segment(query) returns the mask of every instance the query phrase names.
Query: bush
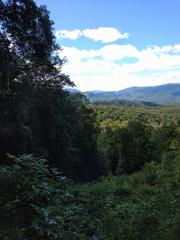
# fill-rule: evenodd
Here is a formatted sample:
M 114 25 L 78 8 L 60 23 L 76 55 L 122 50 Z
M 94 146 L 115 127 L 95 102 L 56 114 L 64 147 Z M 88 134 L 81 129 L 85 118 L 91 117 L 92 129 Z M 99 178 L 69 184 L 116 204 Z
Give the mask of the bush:
M 25 155 L 18 157 L 9 155 L 14 164 L 10 166 L 0 166 L 0 207 L 0 239 L 5 240 L 20 240 L 22 239 L 31 240 L 78 239 L 82 237 L 81 239 L 90 239 L 88 238 L 83 238 L 84 234 L 83 231 L 87 229 L 88 226 L 86 216 L 82 222 L 82 217 L 87 211 L 81 205 L 76 203 L 75 196 L 70 191 L 72 183 L 64 177 L 63 177 L 54 169 L 50 169 L 46 164 L 46 160 L 29 155 Z

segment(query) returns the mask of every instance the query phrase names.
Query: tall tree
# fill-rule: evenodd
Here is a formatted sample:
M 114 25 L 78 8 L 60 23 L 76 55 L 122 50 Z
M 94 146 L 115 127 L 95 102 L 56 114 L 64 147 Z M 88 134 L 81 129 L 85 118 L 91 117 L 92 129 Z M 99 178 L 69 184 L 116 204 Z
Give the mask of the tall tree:
M 61 69 L 64 61 L 58 57 L 57 50 L 59 48 L 55 43 L 53 32 L 53 23 L 49 18 L 49 14 L 45 6 L 38 7 L 33 0 L 12 0 L 4 1 L 0 0 L 0 55 L 1 59 L 0 70 L 0 110 L 1 114 L 0 119 L 0 153 L 1 159 L 4 159 L 6 152 L 10 152 L 15 154 L 24 152 L 29 150 L 29 142 L 32 136 L 31 130 L 27 124 L 29 120 L 29 110 L 31 107 L 31 100 L 34 96 L 34 92 L 41 87 L 51 90 L 52 89 L 62 90 L 63 86 L 68 85 L 73 85 L 68 76 L 64 74 L 62 74 Z
M 76 179 L 87 180 L 93 179 L 99 175 L 99 169 L 96 148 L 96 133 L 95 118 L 92 110 L 83 96 L 71 96 L 68 92 L 64 90 L 64 86 L 70 85 L 74 85 L 66 74 L 61 73 L 64 60 L 59 58 L 58 53 L 61 49 L 55 42 L 53 31 L 53 23 L 49 18 L 49 13 L 45 6 L 38 7 L 33 0 L 12 0 L 4 1 L 0 0 L 0 42 L 2 42 L 0 49 L 0 56 L 2 56 L 2 64 L 0 67 L 0 108 L 1 112 L 0 121 L 0 157 L 1 161 L 7 161 L 6 157 L 6 153 L 16 154 L 29 153 L 46 156 L 50 164 L 56 165 L 65 174 Z

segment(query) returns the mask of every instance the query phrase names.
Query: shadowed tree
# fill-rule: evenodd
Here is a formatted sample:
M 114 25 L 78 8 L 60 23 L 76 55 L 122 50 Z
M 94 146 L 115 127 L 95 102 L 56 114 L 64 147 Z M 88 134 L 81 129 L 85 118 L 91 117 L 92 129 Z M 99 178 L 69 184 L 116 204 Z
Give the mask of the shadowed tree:
M 57 52 L 58 46 L 55 44 L 52 25 L 53 23 L 49 18 L 49 14 L 45 6 L 38 7 L 33 0 L 10 1 L 0 1 L 0 55 L 1 59 L 0 70 L 0 110 L 1 114 L 0 119 L 0 150 L 1 160 L 4 159 L 6 151 L 16 154 L 25 152 L 30 150 L 30 141 L 33 133 L 27 124 L 30 116 L 29 111 L 32 107 L 32 100 L 35 96 L 36 89 L 45 88 L 50 91 L 54 89 L 58 90 L 62 92 L 62 88 L 66 85 L 73 85 L 68 76 L 62 73 L 61 70 L 63 64 L 63 60 L 58 57 Z
M 55 42 L 53 31 L 53 23 L 49 18 L 49 13 L 45 6 L 38 7 L 34 1 L 30 0 L 11 0 L 7 1 L 0 1 L 0 43 L 0 55 L 2 59 L 2 63 L 0 67 L 0 108 L 1 112 L 0 121 L 0 150 L 1 162 L 7 161 L 6 152 L 13 154 L 32 153 L 45 156 L 48 160 L 50 164 L 55 165 L 61 169 L 63 173 L 71 177 L 78 179 L 88 180 L 96 178 L 100 172 L 98 162 L 96 147 L 96 135 L 95 116 L 87 101 L 83 96 L 77 95 L 71 96 L 68 92 L 64 90 L 64 86 L 72 86 L 74 85 L 66 74 L 62 73 L 62 67 L 65 60 L 59 58 L 58 53 L 62 49 Z

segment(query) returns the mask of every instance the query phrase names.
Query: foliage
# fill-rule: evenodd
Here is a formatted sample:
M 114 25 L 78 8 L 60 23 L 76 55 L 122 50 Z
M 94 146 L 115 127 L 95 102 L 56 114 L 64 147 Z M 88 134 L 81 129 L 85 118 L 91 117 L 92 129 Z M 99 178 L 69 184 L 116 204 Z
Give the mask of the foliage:
M 89 239 L 87 234 L 89 228 L 86 213 L 87 211 L 84 206 L 76 201 L 76 198 L 71 189 L 73 185 L 67 178 L 60 175 L 56 169 L 49 168 L 44 159 L 34 157 L 31 155 L 23 155 L 19 158 L 9 155 L 14 164 L 11 166 L 2 166 L 0 169 L 0 182 L 1 186 L 0 191 L 0 217 L 0 238 L 3 240 L 26 239 L 30 240 L 61 239 Z
M 33 0 L 19 0 L 11 1 L 0 1 L 0 43 L 0 55 L 2 58 L 0 69 L 0 163 L 6 163 L 11 162 L 6 157 L 6 153 L 15 154 L 15 155 L 29 153 L 46 157 L 50 165 L 60 168 L 64 174 L 77 180 L 91 180 L 97 178 L 100 173 L 100 165 L 96 148 L 96 133 L 98 130 L 93 111 L 85 97 L 79 94 L 72 96 L 64 90 L 64 86 L 74 86 L 69 77 L 62 72 L 62 67 L 64 63 L 64 59 L 60 59 L 58 54 L 61 49 L 55 42 L 53 31 L 53 23 L 49 18 L 49 13 L 45 6 L 38 7 Z
M 146 240 L 165 239 L 177 240 L 179 236 L 180 208 L 180 191 L 180 181 L 179 177 L 180 165 L 180 156 L 178 153 L 173 160 L 173 158 L 169 159 L 171 163 L 163 161 L 160 165 L 153 162 L 146 164 L 144 168 L 141 171 L 129 176 L 122 176 L 105 178 L 95 184 L 84 185 L 80 187 L 80 195 L 87 199 L 88 199 L 86 205 L 89 210 L 90 218 L 95 220 L 99 223 L 96 229 L 96 236 L 100 239 L 108 240 L 111 239 Z
M 1 186 L 0 193 L 0 202 L 1 206 L 0 211 L 1 216 L 0 221 L 0 236 L 2 240 L 26 239 L 30 240 L 61 239 L 84 240 L 101 239 L 106 240 L 113 239 L 136 239 L 153 240 L 158 239 L 167 240 L 165 239 L 177 240 L 179 236 L 180 196 L 179 192 L 180 186 L 180 156 L 177 152 L 174 156 L 170 155 L 159 164 L 153 162 L 147 163 L 142 170 L 132 175 L 127 176 L 109 177 L 103 178 L 97 182 L 80 185 L 75 185 L 65 177 L 58 173 L 58 171 L 49 167 L 44 159 L 34 157 L 31 155 L 24 155 L 19 157 L 9 156 L 14 163 L 12 166 L 1 166 L 0 171 L 0 182 Z
M 29 118 L 29 111 L 31 100 L 34 96 L 33 92 L 39 85 L 51 89 L 57 88 L 60 90 L 65 84 L 71 84 L 69 77 L 61 73 L 57 68 L 57 63 L 61 67 L 63 63 L 63 60 L 59 59 L 57 53 L 55 55 L 55 50 L 57 50 L 57 46 L 55 45 L 52 27 L 52 23 L 49 18 L 48 12 L 45 7 L 37 7 L 34 1 L 9 1 L 0 1 L 0 43 L 1 41 L 0 54 L 2 60 L 0 70 L 0 110 L 1 114 L 0 119 L 0 127 L 1 125 L 0 137 L 1 161 L 5 161 L 5 154 L 8 152 L 16 154 L 23 153 L 29 151 L 30 140 L 32 139 L 32 135 L 30 127 L 26 124 Z
M 107 174 L 109 173 L 114 175 L 119 174 L 128 174 L 141 169 L 144 165 L 146 163 L 153 160 L 159 162 L 162 160 L 163 155 L 167 152 L 174 152 L 180 150 L 179 144 L 180 140 L 179 127 L 180 127 L 179 114 L 180 110 L 178 106 L 170 108 L 148 109 L 134 109 L 119 107 L 104 106 L 102 107 L 96 107 L 95 109 L 97 113 L 97 118 L 100 123 L 100 133 L 98 137 L 98 149 L 101 155 L 104 160 L 105 172 Z
M 95 106 L 90 104 L 85 97 L 79 93 L 71 95 L 63 86 L 73 85 L 69 77 L 61 72 L 64 60 L 58 57 L 58 53 L 61 49 L 56 45 L 53 33 L 53 23 L 49 18 L 49 11 L 43 6 L 38 7 L 33 0 L 0 0 L 0 119 L 0 240 L 53 240 L 57 239 L 70 240 L 142 240 L 177 240 L 180 234 L 180 191 L 180 107 L 176 106 L 149 108 L 136 108 L 132 108 L 112 106 Z M 68 177 L 73 178 L 75 182 L 70 181 Z
M 156 103 L 149 102 L 143 101 L 132 100 L 130 101 L 131 100 L 119 99 L 100 99 L 98 100 L 92 101 L 93 104 L 97 106 L 121 106 L 126 107 L 139 108 L 152 107 L 150 108 L 154 107 L 158 107 L 163 106 Z

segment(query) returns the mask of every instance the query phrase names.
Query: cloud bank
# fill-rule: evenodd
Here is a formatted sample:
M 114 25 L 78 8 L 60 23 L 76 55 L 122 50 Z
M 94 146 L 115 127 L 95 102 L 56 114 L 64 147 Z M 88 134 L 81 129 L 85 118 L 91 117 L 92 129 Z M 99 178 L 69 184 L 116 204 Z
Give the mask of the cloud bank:
M 164 84 L 171 82 L 172 83 L 180 83 L 180 44 L 175 45 L 155 46 L 148 47 L 140 50 L 130 44 L 125 45 L 115 44 L 109 44 L 97 49 L 92 49 L 88 50 L 84 49 L 80 49 L 73 47 L 68 47 L 64 46 L 62 51 L 59 52 L 60 57 L 67 56 L 68 60 L 64 67 L 64 71 L 69 74 L 79 89 L 83 91 L 99 89 L 104 90 L 118 90 L 132 86 L 148 86 Z
M 128 39 L 130 33 L 123 32 L 116 28 L 110 27 L 100 27 L 98 28 L 94 28 L 67 30 L 66 29 L 57 31 L 55 36 L 60 40 L 65 39 L 78 40 L 81 36 L 95 42 L 102 42 L 101 47 L 97 48 L 98 44 L 97 44 L 96 48 L 88 49 L 84 48 L 84 49 L 71 46 L 62 46 L 64 51 L 59 51 L 59 57 L 66 57 L 68 60 L 64 67 L 64 72 L 70 75 L 71 78 L 81 91 L 94 90 L 118 90 L 133 86 L 150 86 L 171 83 L 180 83 L 180 44 L 172 45 L 171 44 L 163 46 L 149 46 L 139 50 L 134 44 L 122 44 L 115 42 L 121 39 Z M 84 45 L 85 47 L 86 42 L 84 38 Z

